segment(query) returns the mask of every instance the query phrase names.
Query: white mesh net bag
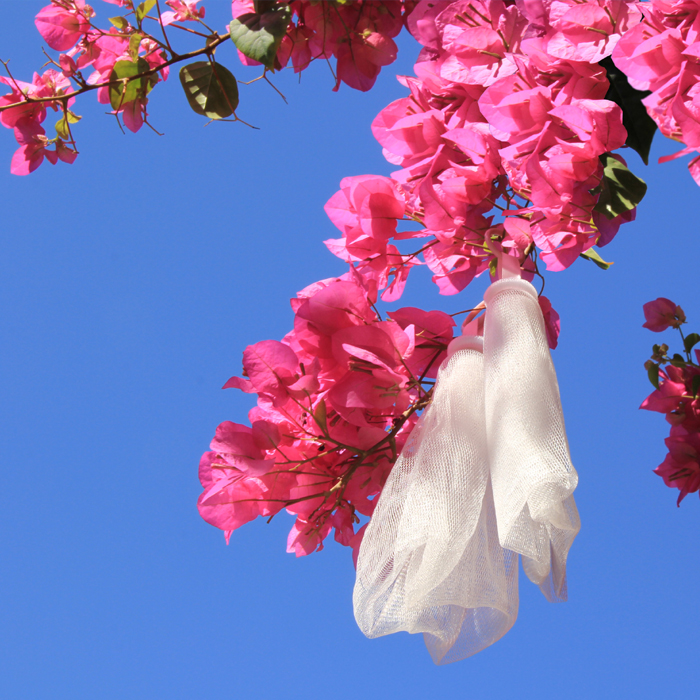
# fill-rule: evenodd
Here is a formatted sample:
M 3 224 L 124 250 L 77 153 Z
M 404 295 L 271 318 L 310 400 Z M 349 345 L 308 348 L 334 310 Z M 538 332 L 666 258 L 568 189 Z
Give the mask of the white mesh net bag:
M 566 561 L 569 549 L 580 527 L 580 520 L 572 494 L 577 484 L 577 474 L 571 463 L 557 381 L 546 338 L 543 319 L 534 286 L 518 277 L 494 282 L 485 293 L 486 313 L 484 337 L 485 406 L 487 440 L 496 515 L 500 542 L 503 547 L 523 555 L 523 568 L 530 579 L 538 585 L 549 601 L 566 600 Z
M 356 620 L 368 638 L 399 632 L 422 633 L 435 663 L 442 664 L 465 658 L 496 642 L 515 623 L 518 607 L 517 571 L 519 555 L 523 555 L 523 569 L 550 601 L 566 600 L 566 558 L 581 524 L 573 497 L 578 477 L 571 463 L 557 382 L 535 288 L 517 276 L 494 282 L 485 294 L 486 314 L 483 339 L 468 335 L 454 340 L 439 371 L 432 403 L 423 413 L 392 470 L 364 536 L 359 552 L 353 600 Z M 519 274 L 510 269 L 504 264 L 504 274 Z
M 442 664 L 465 658 L 492 644 L 508 631 L 516 619 L 518 606 L 517 573 L 517 553 L 503 549 L 499 543 L 486 447 L 482 339 L 462 336 L 450 348 L 453 354 L 441 365 L 431 406 L 423 413 L 392 470 L 364 536 L 359 553 L 353 601 L 356 619 L 363 633 L 372 638 L 400 631 L 424 634 L 425 641 L 435 663 Z

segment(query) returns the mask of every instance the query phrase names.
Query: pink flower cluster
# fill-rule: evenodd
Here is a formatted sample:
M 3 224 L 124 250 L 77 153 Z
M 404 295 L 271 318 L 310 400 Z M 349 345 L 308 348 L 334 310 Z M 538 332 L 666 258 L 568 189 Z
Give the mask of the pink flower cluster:
M 269 339 L 248 347 L 243 354 L 243 377 L 233 377 L 224 385 L 257 395 L 257 405 L 249 412 L 250 427 L 226 421 L 219 426 L 210 447 L 200 461 L 200 478 L 204 491 L 197 502 L 201 516 L 208 522 L 225 531 L 227 541 L 232 531 L 259 516 L 271 517 L 284 508 L 297 517 L 288 539 L 288 550 L 301 556 L 321 549 L 326 536 L 334 529 L 336 541 L 357 551 L 361 537 L 360 516 L 369 516 L 391 468 L 417 419 L 417 414 L 428 402 L 434 378 L 453 334 L 454 320 L 442 312 L 403 307 L 382 320 L 374 308 L 376 289 L 353 270 L 339 278 L 320 281 L 302 290 L 292 302 L 295 317 L 293 330 L 280 342 Z
M 35 74 L 31 84 L 0 76 L 0 81 L 12 90 L 0 98 L 0 107 L 25 102 L 0 113 L 0 123 L 13 130 L 20 146 L 12 158 L 11 173 L 25 175 L 36 169 L 45 158 L 54 164 L 59 159 L 72 164 L 77 153 L 70 125 L 80 118 L 68 110 L 82 86 L 101 85 L 97 90 L 98 101 L 104 105 L 112 102 L 109 86 L 103 84 L 110 81 L 115 64 L 121 61 L 129 62 L 137 68 L 130 75 L 153 70 L 134 90 L 126 88 L 113 113 L 122 117 L 125 125 L 134 132 L 139 130 L 147 118 L 148 94 L 155 84 L 168 78 L 168 67 L 155 71 L 166 62 L 167 56 L 159 43 L 133 26 L 125 19 L 118 29 L 115 25 L 105 32 L 93 24 L 94 10 L 82 0 L 52 0 L 51 4 L 40 10 L 35 19 L 37 29 L 50 48 L 61 52 L 54 66 L 41 75 Z M 196 20 L 204 15 L 204 9 L 197 10 L 195 1 L 168 0 L 166 4 L 174 9 L 162 15 L 163 24 L 179 21 Z M 57 136 L 49 140 L 42 125 L 47 113 L 46 106 L 63 113 L 56 127 Z M 130 10 L 134 9 L 132 0 L 105 0 Z M 88 77 L 83 79 L 82 71 L 88 68 L 93 69 Z
M 614 62 L 626 75 L 631 85 L 639 90 L 650 90 L 651 94 L 643 100 L 648 112 L 664 135 L 686 144 L 686 148 L 673 156 L 662 158 L 662 162 L 689 153 L 700 153 L 700 5 L 692 0 L 652 0 L 643 4 L 644 20 L 624 35 L 612 55 Z M 696 156 L 689 164 L 690 174 L 700 185 L 700 156 Z
M 281 69 L 291 62 L 295 72 L 301 72 L 315 59 L 336 59 L 336 92 L 342 82 L 357 90 L 367 91 L 372 88 L 381 69 L 395 61 L 398 49 L 393 39 L 400 33 L 404 23 L 404 12 L 410 12 L 413 3 L 402 0 L 384 0 L 380 2 L 367 0 L 356 0 L 349 2 L 316 2 L 309 0 L 294 0 L 288 4 L 292 12 L 292 18 L 277 53 L 277 63 Z M 254 10 L 253 0 L 232 0 L 232 13 L 234 18 Z M 239 51 L 239 56 L 245 65 L 260 65 L 255 61 L 249 59 Z
M 344 237 L 326 242 L 331 251 L 375 278 L 386 300 L 398 299 L 412 266 L 426 264 L 442 294 L 455 294 L 495 263 L 493 257 L 503 251 L 519 258 L 526 276 L 534 271 L 534 248 L 549 270 L 563 270 L 591 246 L 609 244 L 623 221 L 634 218 L 634 211 L 610 221 L 594 210 L 599 198 L 603 166 L 599 157 L 623 146 L 626 139 L 620 107 L 604 98 L 610 83 L 598 62 L 612 52 L 621 36 L 642 19 L 636 2 L 606 0 L 584 3 L 569 0 L 543 1 L 461 0 L 449 3 L 421 0 L 407 18 L 407 27 L 424 47 L 415 66 L 416 77 L 400 78 L 411 94 L 389 105 L 375 119 L 372 130 L 389 162 L 401 168 L 389 178 L 366 176 L 345 179 L 325 209 Z M 393 241 L 421 238 L 421 249 L 402 255 Z M 397 232 L 396 223 L 401 219 L 419 224 Z
M 81 118 L 68 110 L 76 95 L 96 88 L 99 103 L 111 104 L 114 115 L 121 118 L 128 129 L 138 131 L 147 121 L 148 95 L 155 85 L 168 77 L 169 65 L 187 57 L 172 50 L 165 28 L 175 28 L 198 34 L 209 42 L 214 37 L 218 46 L 226 37 L 226 33 L 220 36 L 204 24 L 205 8 L 197 6 L 199 0 L 165 0 L 169 9 L 157 15 L 158 37 L 149 35 L 145 21 L 154 3 L 136 3 L 132 0 L 104 0 L 127 11 L 125 15 L 109 18 L 113 26 L 106 30 L 98 28 L 93 21 L 96 12 L 83 0 L 51 0 L 51 4 L 40 10 L 35 19 L 36 26 L 48 46 L 60 53 L 52 68 L 28 84 L 5 76 L 0 79 L 11 91 L 0 98 L 0 120 L 4 126 L 14 129 L 19 146 L 13 158 L 11 172 L 22 175 L 34 171 L 44 160 L 73 162 L 78 153 L 70 126 Z M 335 3 L 296 0 L 282 5 L 289 5 L 292 19 L 277 51 L 275 67 L 282 68 L 291 62 L 296 73 L 304 70 L 314 58 L 337 59 L 335 91 L 342 81 L 356 89 L 366 91 L 373 86 L 381 68 L 396 60 L 397 48 L 393 38 L 399 34 L 414 3 L 410 0 L 388 0 L 380 2 L 357 0 Z M 64 112 L 56 125 L 57 137 L 49 139 L 42 125 L 47 107 Z M 254 0 L 232 0 L 233 18 L 255 10 Z M 198 32 L 182 25 L 187 22 L 198 22 L 204 30 Z M 244 64 L 259 65 L 239 52 Z M 82 71 L 92 67 L 91 75 L 84 77 Z M 110 85 L 116 79 L 124 82 Z
M 21 102 L 27 96 L 38 98 L 58 98 L 44 102 L 25 103 L 0 112 L 0 123 L 7 128 L 12 128 L 19 147 L 15 152 L 11 162 L 11 172 L 17 175 L 26 175 L 38 168 L 45 158 L 54 165 L 59 159 L 70 164 L 78 157 L 72 138 L 48 138 L 42 125 L 47 115 L 47 106 L 56 111 L 63 109 L 64 115 L 62 119 L 66 125 L 66 132 L 69 137 L 66 116 L 74 100 L 61 97 L 71 89 L 70 81 L 64 75 L 50 68 L 41 75 L 35 73 L 31 84 L 0 76 L 0 82 L 10 87 L 12 91 L 0 97 L 0 106 L 9 105 Z
M 665 441 L 668 451 L 666 458 L 654 471 L 662 478 L 667 486 L 679 489 L 678 506 L 687 494 L 700 491 L 700 396 L 700 351 L 695 349 L 695 363 L 690 360 L 688 340 L 700 340 L 700 336 L 685 339 L 687 354 L 685 361 L 680 354 L 668 358 L 668 345 L 654 346 L 654 356 L 647 363 L 647 369 L 655 369 L 658 373 L 658 388 L 645 399 L 640 408 L 665 414 L 667 422 L 671 425 L 670 435 Z M 645 321 L 644 327 L 659 333 L 670 327 L 678 329 L 686 321 L 682 308 L 664 297 L 644 305 Z M 660 364 L 666 365 L 663 369 L 659 369 Z

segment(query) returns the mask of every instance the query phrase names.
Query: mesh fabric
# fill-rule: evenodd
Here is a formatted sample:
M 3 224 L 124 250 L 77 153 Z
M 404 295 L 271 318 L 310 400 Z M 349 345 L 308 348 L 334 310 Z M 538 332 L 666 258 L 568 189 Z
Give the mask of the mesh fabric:
M 543 319 L 534 287 L 524 279 L 502 279 L 491 285 L 484 296 L 487 307 L 484 337 L 485 408 L 487 440 L 496 515 L 500 542 L 503 547 L 523 555 L 523 568 L 530 579 L 538 585 L 550 601 L 566 600 L 566 560 L 569 549 L 581 525 L 572 494 L 579 479 L 570 459 L 557 381 L 548 346 Z
M 570 459 L 557 381 L 546 338 L 544 322 L 534 287 L 520 278 L 509 278 L 493 283 L 485 295 L 486 315 L 483 339 L 465 336 L 454 340 L 440 369 L 431 404 L 418 421 L 389 476 L 360 546 L 353 599 L 356 621 L 368 638 L 404 631 L 422 634 L 436 664 L 443 664 L 468 657 L 497 641 L 515 622 L 518 606 L 517 561 L 522 554 L 524 571 L 550 601 L 566 600 L 566 558 L 581 524 L 573 497 L 578 478 Z
M 356 621 L 363 632 L 371 638 L 402 631 L 422 634 L 435 663 L 447 663 L 468 657 L 496 641 L 509 630 L 516 618 L 518 605 L 517 554 L 500 547 L 489 470 L 485 424 L 483 357 L 476 342 L 462 342 L 459 349 L 441 365 L 431 406 L 423 413 L 391 472 L 363 538 L 357 562 L 357 575 L 353 598 Z

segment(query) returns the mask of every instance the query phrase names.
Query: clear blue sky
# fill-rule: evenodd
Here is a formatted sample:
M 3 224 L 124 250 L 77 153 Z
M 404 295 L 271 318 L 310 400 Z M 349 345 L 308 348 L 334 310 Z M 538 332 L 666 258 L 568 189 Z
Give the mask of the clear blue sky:
M 291 518 L 282 512 L 270 525 L 256 521 L 234 534 L 230 545 L 197 515 L 197 464 L 219 421 L 245 421 L 251 397 L 219 387 L 239 369 L 244 346 L 265 338 L 282 338 L 293 320 L 287 300 L 308 283 L 344 271 L 320 241 L 338 235 L 322 209 L 344 175 L 391 172 L 368 128 L 379 109 L 405 93 L 394 73 L 410 73 L 417 46 L 404 40 L 398 62 L 384 71 L 372 93 L 331 92 L 332 78 L 321 63 L 304 74 L 300 85 L 290 72 L 277 79 L 290 105 L 261 83 L 242 89 L 241 117 L 261 127 L 257 132 L 232 123 L 203 127 L 203 119 L 190 112 L 175 75 L 152 94 L 152 121 L 165 137 L 146 130 L 123 136 L 91 95 L 77 103 L 80 156 L 74 166 L 46 164 L 26 179 L 9 175 L 13 134 L 0 131 L 1 224 L 0 289 L 0 697 L 10 700 L 266 698 L 489 698 L 645 699 L 696 697 L 700 635 L 700 502 L 694 493 L 677 510 L 675 496 L 651 470 L 664 458 L 664 417 L 636 410 L 650 389 L 642 365 L 657 337 L 641 328 L 643 302 L 665 295 L 685 307 L 691 330 L 699 330 L 697 188 L 681 162 L 645 168 L 633 153 L 629 165 L 650 184 L 638 216 L 602 254 L 616 264 L 606 273 L 585 261 L 547 278 L 547 294 L 562 317 L 561 346 L 554 352 L 574 462 L 581 478 L 576 496 L 583 526 L 569 557 L 569 603 L 551 606 L 530 583 L 522 579 L 520 615 L 513 629 L 491 649 L 449 667 L 434 668 L 420 638 L 401 634 L 370 642 L 353 622 L 351 598 L 354 574 L 349 551 L 330 541 L 322 553 L 298 560 L 284 551 Z M 41 41 L 32 21 L 42 2 L 6 2 L 0 33 L 0 58 L 11 58 L 16 77 L 25 79 L 42 64 Z M 456 298 L 439 297 L 426 272 L 417 272 L 400 304 L 455 311 L 473 305 L 484 291 L 485 279 Z M 228 1 L 206 3 L 215 27 L 230 19 Z M 241 68 L 230 46 L 219 57 L 242 80 L 256 71 Z M 677 145 L 658 138 L 651 158 L 675 151 Z M 94 3 L 101 17 L 114 15 L 116 7 Z

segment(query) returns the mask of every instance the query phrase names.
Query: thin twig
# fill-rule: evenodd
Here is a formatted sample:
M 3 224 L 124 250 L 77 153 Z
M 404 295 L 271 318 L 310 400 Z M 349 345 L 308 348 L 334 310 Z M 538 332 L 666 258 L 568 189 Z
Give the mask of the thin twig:
M 148 77 L 161 71 L 165 68 L 182 61 L 199 56 L 212 53 L 213 49 L 231 38 L 229 34 L 217 35 L 217 39 L 213 40 L 206 46 L 188 53 L 176 56 L 153 68 L 130 77 L 125 81 L 129 82 Z M 124 84 L 125 78 L 120 78 L 87 86 L 83 88 L 51 97 L 36 98 L 27 96 L 25 100 L 7 105 L 0 106 L 0 112 L 27 104 L 51 103 L 64 98 L 72 98 L 90 91 L 119 84 Z M 1 61 L 5 66 L 7 71 L 7 62 Z

